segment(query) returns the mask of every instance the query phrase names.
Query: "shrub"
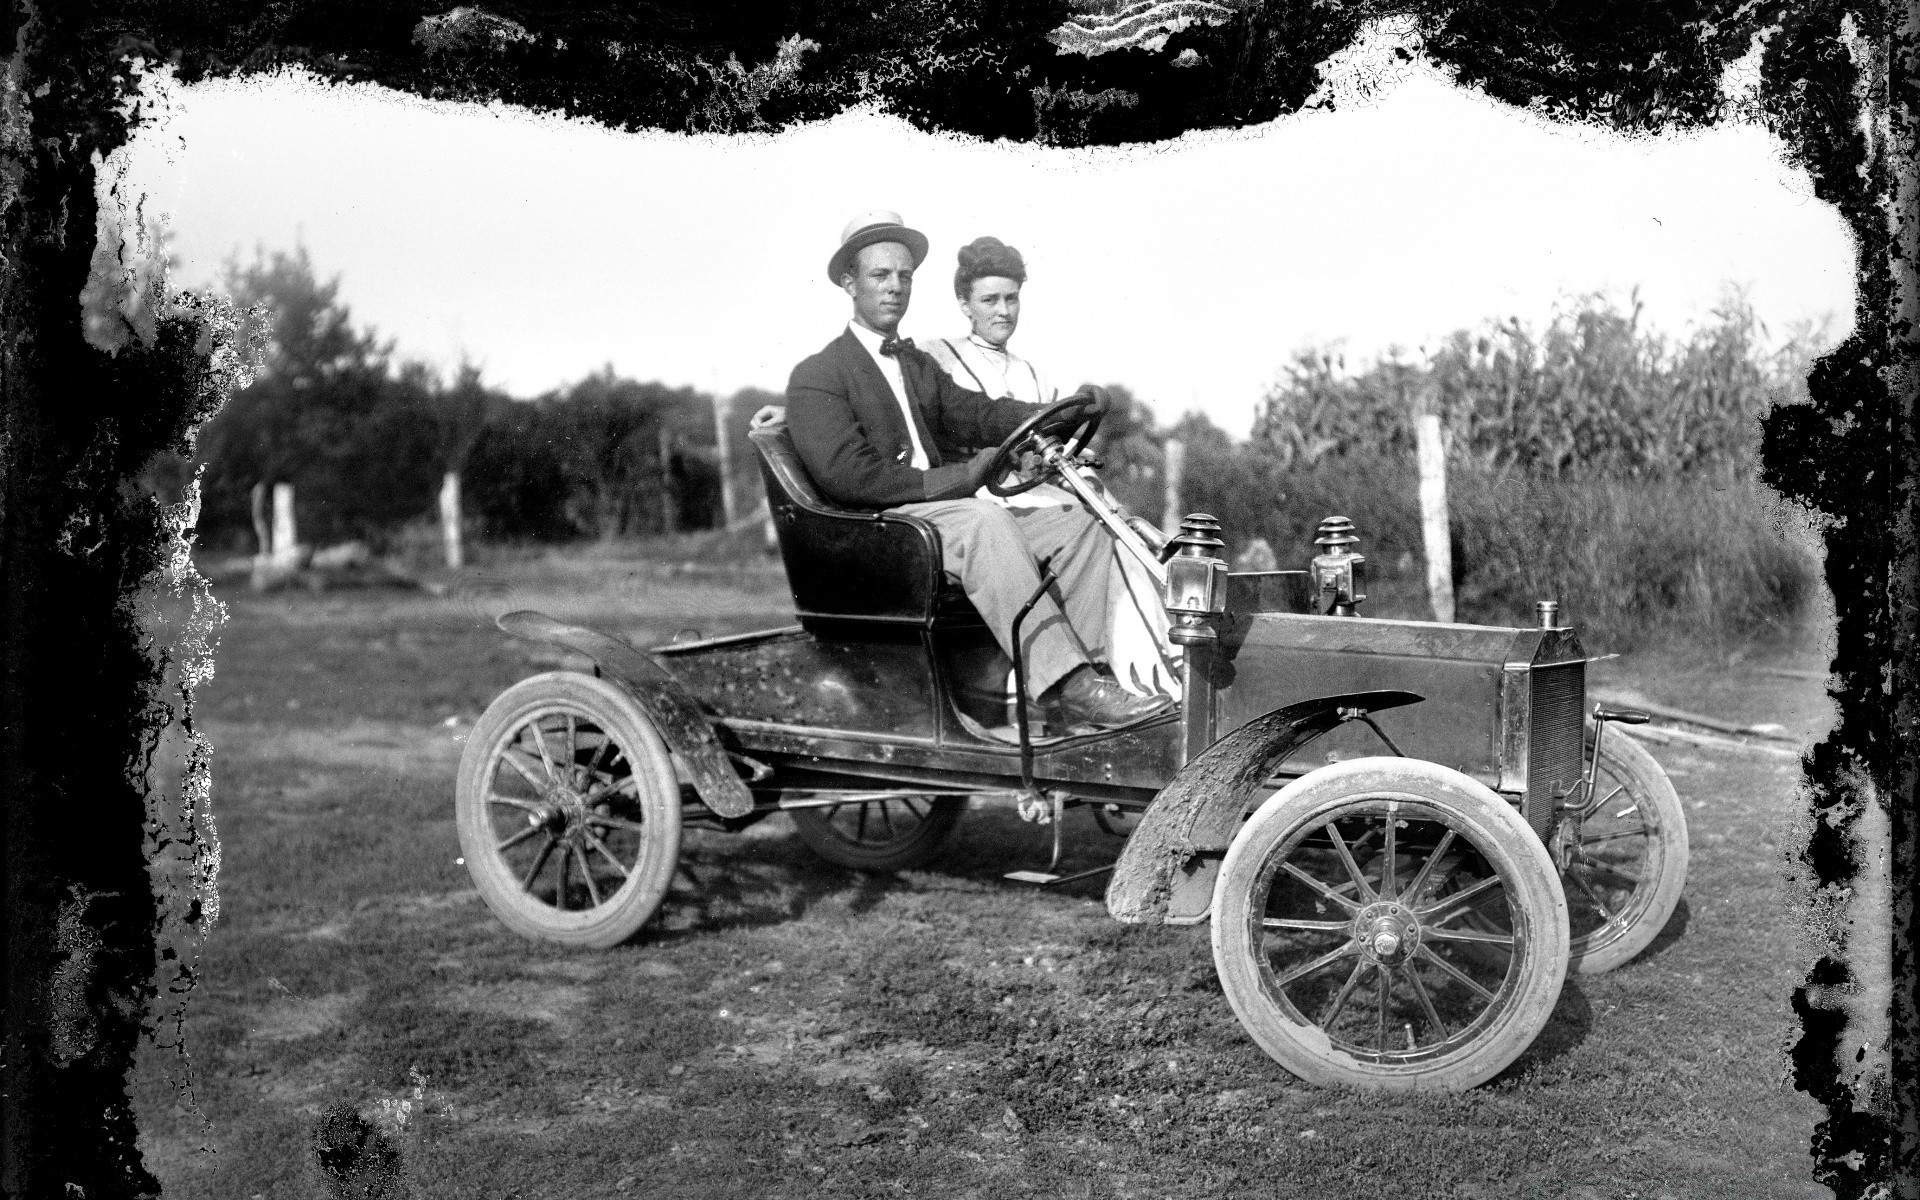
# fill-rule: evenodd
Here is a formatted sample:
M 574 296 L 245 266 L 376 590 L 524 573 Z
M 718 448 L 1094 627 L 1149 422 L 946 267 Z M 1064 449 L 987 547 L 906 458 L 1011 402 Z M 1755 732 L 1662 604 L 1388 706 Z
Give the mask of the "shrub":
M 1743 638 L 1794 622 L 1819 590 L 1817 559 L 1773 528 L 1771 495 L 1753 480 L 1759 418 L 1775 403 L 1795 399 L 1819 335 L 1800 328 L 1772 355 L 1760 352 L 1760 323 L 1736 294 L 1686 339 L 1670 340 L 1640 327 L 1638 299 L 1625 313 L 1597 296 L 1566 306 L 1538 339 L 1517 321 L 1455 334 L 1422 362 L 1391 357 L 1353 372 L 1330 350 L 1299 353 L 1261 405 L 1250 441 L 1237 444 L 1193 413 L 1171 430 L 1188 444 L 1184 506 L 1221 516 L 1232 551 L 1258 535 L 1270 542 L 1283 566 L 1304 566 L 1319 519 L 1338 513 L 1355 521 L 1376 578 L 1423 557 L 1412 417 L 1422 406 L 1440 415 L 1449 440 L 1449 491 L 1458 618 L 1505 624 L 1530 620 L 1533 600 L 1553 597 L 1589 634 L 1589 644 L 1619 647 L 1671 637 Z
M 1540 474 L 1595 470 L 1619 476 L 1662 476 L 1748 461 L 1757 443 L 1758 423 L 1806 356 L 1799 336 L 1770 357 L 1759 352 L 1760 325 L 1750 305 L 1734 293 L 1686 340 L 1671 340 L 1639 326 L 1640 302 L 1624 313 L 1603 297 L 1587 296 L 1561 310 L 1539 338 L 1516 320 L 1455 332 L 1425 362 L 1407 363 L 1393 357 L 1352 374 L 1331 350 L 1300 352 L 1262 402 L 1251 439 L 1288 466 L 1361 452 L 1410 457 L 1414 453 L 1413 414 L 1423 408 L 1441 415 L 1455 457 L 1480 467 Z
M 1500 623 L 1526 621 L 1535 599 L 1558 599 L 1567 618 L 1582 629 L 1588 650 L 1623 650 L 1643 643 L 1681 639 L 1718 644 L 1784 630 L 1800 619 L 1820 587 L 1818 562 L 1809 550 L 1790 541 L 1771 519 L 1779 501 L 1752 479 L 1718 484 L 1696 476 L 1630 480 L 1592 475 L 1528 478 L 1461 471 L 1450 484 L 1455 537 L 1460 547 L 1460 619 Z

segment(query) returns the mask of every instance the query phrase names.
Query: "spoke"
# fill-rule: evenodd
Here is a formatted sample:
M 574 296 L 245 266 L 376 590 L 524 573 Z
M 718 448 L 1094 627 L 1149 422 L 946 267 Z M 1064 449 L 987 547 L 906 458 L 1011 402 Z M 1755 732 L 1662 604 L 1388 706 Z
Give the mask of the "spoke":
M 600 735 L 601 741 L 586 765 L 589 779 L 594 777 L 598 772 L 602 756 L 613 743 L 611 737 L 602 729 Z
M 1494 994 L 1436 954 L 1423 944 L 1417 947 L 1416 954 L 1437 966 L 1444 972 L 1476 993 L 1490 1004 L 1498 998 Z
M 897 839 L 897 833 L 892 819 L 890 802 L 881 800 L 880 805 L 881 816 L 887 827 L 887 840 L 890 842 Z
M 490 793 L 487 798 L 489 803 L 508 805 L 544 818 L 547 813 L 546 807 L 540 803 L 520 798 L 506 796 L 498 793 Z
M 1357 913 L 1361 906 L 1343 896 L 1325 884 L 1319 881 L 1291 862 L 1281 864 L 1283 869 L 1327 899 L 1333 902 L 1349 913 Z
M 1377 1045 L 1380 1052 L 1384 1054 L 1388 1048 L 1388 1011 L 1390 1004 L 1391 974 L 1385 963 L 1375 963 L 1378 981 L 1377 996 Z M 1389 833 L 1389 844 L 1392 839 Z
M 569 868 L 571 861 L 571 847 L 563 847 L 558 864 L 559 878 L 555 893 L 556 905 L 562 911 L 567 911 L 568 907 L 567 898 L 567 884 Z
M 1415 914 L 1422 924 L 1439 924 L 1458 916 L 1484 902 L 1490 889 L 1500 885 L 1500 877 L 1496 874 L 1480 880 L 1456 893 L 1443 897 L 1423 910 L 1417 910 Z
M 543 825 L 534 824 L 528 827 L 496 844 L 496 852 L 502 852 L 545 831 Z
M 1342 1010 L 1356 987 L 1368 964 L 1365 959 L 1357 959 L 1351 973 L 1331 1003 L 1325 1016 L 1317 1023 L 1322 1030 L 1329 1028 Z
M 634 776 L 627 775 L 610 784 L 601 784 L 589 789 L 582 797 L 583 802 L 590 804 L 603 800 L 612 795 L 624 793 L 638 799 L 638 784 Z
M 550 781 L 558 779 L 545 737 L 545 731 L 541 729 L 538 718 L 528 724 L 527 728 L 532 732 L 535 741 L 539 749 L 540 759 Z
M 599 907 L 603 901 L 593 878 L 590 864 L 583 849 L 575 847 L 572 852 L 579 858 L 579 868 L 586 884 L 593 907 Z
M 531 892 L 533 883 L 548 860 L 557 839 L 549 833 L 548 839 L 541 849 L 534 862 L 523 877 L 521 884 L 523 891 Z
M 1330 821 L 1325 828 L 1333 843 L 1361 898 L 1369 903 L 1378 898 L 1377 894 L 1366 882 L 1346 842 L 1341 836 L 1334 823 Z
M 588 812 L 585 816 L 585 820 L 590 823 L 644 834 L 648 832 L 645 826 L 640 823 L 623 818 L 600 813 Z
M 1435 868 L 1456 837 L 1456 832 L 1449 827 L 1405 893 L 1411 903 L 1417 903 L 1421 892 Z
M 1395 869 L 1395 861 L 1397 841 L 1396 832 L 1397 823 L 1390 806 L 1390 810 L 1386 818 L 1382 858 L 1383 862 L 1381 888 L 1379 894 L 1382 899 L 1392 900 L 1397 898 L 1397 873 Z
M 915 806 L 912 798 L 903 798 L 902 803 L 906 806 L 909 811 L 913 813 L 918 821 L 925 822 L 927 814 L 923 812 Z
M 1440 1016 L 1424 984 L 1419 977 L 1414 960 L 1410 959 L 1407 966 L 1407 973 L 1413 989 L 1431 1026 L 1438 1029 L 1442 1042 L 1451 1036 L 1450 1028 Z
M 868 815 L 868 804 L 862 802 L 858 807 L 857 825 L 855 841 L 864 841 L 864 836 Z
M 629 871 L 609 849 L 601 839 L 589 829 L 583 827 L 582 832 L 591 847 L 596 850 L 611 863 L 624 880 L 629 876 Z
M 1634 887 L 1639 887 L 1643 881 L 1640 877 L 1585 853 L 1576 851 L 1580 863 L 1596 871 L 1607 873 L 1627 882 Z
M 1297 919 L 1263 918 L 1262 923 L 1263 927 L 1270 930 L 1281 929 L 1323 932 L 1343 932 L 1351 929 L 1351 921 L 1321 921 Z
M 566 722 L 566 758 L 570 770 L 577 765 L 577 730 L 575 714 L 569 713 L 565 714 Z
M 1423 928 L 1420 935 L 1423 940 L 1435 940 L 1477 943 L 1512 948 L 1514 939 L 1510 934 L 1501 934 L 1459 929 Z
M 501 757 L 532 786 L 537 789 L 544 790 L 550 785 L 550 780 L 542 778 L 531 763 L 529 756 L 523 751 L 513 746 L 502 747 Z
M 1359 947 L 1357 942 L 1349 939 L 1345 944 L 1291 971 L 1276 980 L 1276 986 L 1283 988 L 1292 982 L 1322 968 L 1343 957 L 1358 953 Z
M 1579 844 L 1583 846 L 1630 837 L 1646 837 L 1650 832 L 1644 825 L 1630 830 L 1622 830 L 1588 836 L 1582 835 Z
M 1599 801 L 1588 806 L 1590 810 L 1596 811 L 1612 801 L 1621 791 L 1625 790 L 1626 785 L 1624 784 L 1617 784 L 1612 791 Z
M 1610 908 L 1603 902 L 1586 881 L 1576 874 L 1569 872 L 1567 876 L 1581 891 L 1599 912 L 1605 922 L 1610 922 L 1614 919 L 1614 915 Z

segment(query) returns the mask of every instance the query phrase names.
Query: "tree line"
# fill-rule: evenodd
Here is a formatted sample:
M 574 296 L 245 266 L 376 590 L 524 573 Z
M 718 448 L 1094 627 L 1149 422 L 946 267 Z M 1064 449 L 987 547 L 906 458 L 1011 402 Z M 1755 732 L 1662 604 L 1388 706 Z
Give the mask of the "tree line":
M 1622 616 L 1687 603 L 1708 607 L 1699 580 L 1739 590 L 1726 602 L 1758 609 L 1757 622 L 1798 606 L 1814 585 L 1805 563 L 1777 551 L 1752 482 L 1759 418 L 1772 404 L 1798 400 L 1823 331 L 1802 327 L 1774 344 L 1742 296 L 1732 292 L 1707 319 L 1679 338 L 1646 327 L 1637 294 L 1624 308 L 1601 296 L 1572 297 L 1542 330 L 1511 319 L 1456 332 L 1422 355 L 1393 353 L 1350 365 L 1333 347 L 1296 352 L 1261 398 L 1249 437 L 1237 440 L 1198 412 L 1164 425 L 1122 385 L 1097 447 L 1110 488 L 1148 520 L 1164 519 L 1167 442 L 1181 441 L 1186 465 L 1179 509 L 1217 514 L 1236 548 L 1264 538 L 1285 567 L 1305 563 L 1319 518 L 1338 511 L 1354 518 L 1382 571 L 1422 552 L 1414 484 L 1414 418 L 1424 411 L 1440 415 L 1449 446 L 1456 566 L 1466 603 L 1517 604 L 1529 593 L 1576 595 L 1607 587 Z M 293 483 L 303 541 L 316 546 L 356 538 L 379 549 L 410 521 L 431 520 L 444 476 L 458 473 L 469 533 L 484 540 L 605 540 L 715 527 L 725 522 L 713 395 L 619 376 L 610 367 L 526 401 L 509 396 L 467 364 L 445 379 L 354 322 L 334 280 L 322 282 L 304 249 L 229 262 L 225 281 L 237 305 L 268 323 L 267 353 L 254 379 L 200 430 L 194 458 L 157 464 L 175 488 L 200 471 L 202 546 L 251 549 L 255 485 Z M 737 514 L 750 515 L 762 498 L 745 422 L 777 393 L 746 388 L 724 406 Z
M 200 545 L 214 548 L 249 549 L 253 535 L 252 494 L 257 483 L 294 485 L 302 540 L 317 545 L 360 539 L 379 549 L 407 522 L 429 517 L 445 475 L 459 473 L 466 520 L 480 538 L 532 540 L 611 539 L 717 526 L 727 510 L 720 489 L 714 396 L 694 389 L 620 377 L 610 367 L 528 400 L 514 399 L 465 363 L 447 378 L 419 363 L 398 358 L 392 342 L 355 325 L 336 278 L 322 282 L 304 248 L 229 262 L 224 281 L 237 307 L 267 326 L 264 356 L 253 376 L 198 433 L 193 458 L 162 461 L 150 471 L 152 486 L 176 491 L 198 470 L 201 484 Z M 727 427 L 744 507 L 758 502 L 744 423 L 773 394 L 749 388 L 730 397 Z

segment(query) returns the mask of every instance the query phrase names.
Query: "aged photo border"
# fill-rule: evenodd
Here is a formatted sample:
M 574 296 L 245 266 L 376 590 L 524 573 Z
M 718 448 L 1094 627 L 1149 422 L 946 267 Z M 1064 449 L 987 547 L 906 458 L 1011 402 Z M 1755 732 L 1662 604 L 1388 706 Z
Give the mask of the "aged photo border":
M 0 1189 L 46 1195 L 58 1164 L 93 1197 L 157 1192 L 138 1154 L 124 1079 L 140 1037 L 176 1026 L 215 893 L 202 886 L 219 849 L 206 806 L 207 750 L 192 731 L 192 692 L 218 634 L 214 604 L 187 557 L 190 512 L 158 507 L 129 486 L 146 461 L 216 411 L 239 360 L 231 315 L 210 304 L 142 303 L 165 285 L 106 255 L 94 167 L 142 118 L 132 60 L 174 63 L 182 81 L 292 67 L 435 97 L 561 110 L 621 129 L 770 130 L 870 103 L 927 129 L 1072 146 L 1159 140 L 1192 129 L 1258 123 L 1296 109 L 1316 90 L 1316 66 L 1389 12 L 1412 18 L 1427 54 L 1464 84 L 1548 118 L 1650 132 L 1723 118 L 1721 72 L 1760 46 L 1756 109 L 1855 236 L 1858 297 L 1853 334 L 1815 364 L 1808 405 L 1778 410 L 1765 422 L 1763 480 L 1819 515 L 1835 609 L 1834 729 L 1805 755 L 1809 887 L 1840 900 L 1839 930 L 1792 999 L 1802 1033 L 1792 1052 L 1794 1082 L 1827 1108 L 1813 1145 L 1816 1177 L 1842 1195 L 1920 1195 L 1911 941 L 1920 573 L 1915 557 L 1916 240 L 1920 99 L 1888 83 L 1920 76 L 1920 5 L 1518 7 L 1494 0 L 1338 9 L 1251 1 L 1124 6 L 1113 0 L 1024 5 L 916 0 L 867 13 L 824 4 L 763 12 L 753 6 L 374 5 L 318 0 L 301 5 L 69 6 L 14 0 L 9 75 L 0 104 L 0 538 L 0 730 L 5 810 L 6 1107 L 0 1133 Z M 1865 1093 L 1842 1075 L 1835 1055 L 1849 1040 L 1848 996 L 1860 993 L 1846 944 L 1844 897 L 1860 872 L 1862 813 L 1877 805 L 1892 829 L 1894 1027 L 1890 1079 Z

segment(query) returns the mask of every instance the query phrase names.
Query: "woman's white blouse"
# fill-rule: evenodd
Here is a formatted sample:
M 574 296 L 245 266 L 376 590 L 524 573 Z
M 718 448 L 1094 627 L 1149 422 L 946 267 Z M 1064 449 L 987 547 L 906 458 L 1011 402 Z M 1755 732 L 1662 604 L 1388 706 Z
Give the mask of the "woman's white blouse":
M 925 348 L 960 386 L 983 392 L 991 398 L 1010 398 L 1028 403 L 1052 403 L 1058 394 L 1032 364 L 1009 351 L 994 347 L 975 335 L 960 339 L 935 339 Z

